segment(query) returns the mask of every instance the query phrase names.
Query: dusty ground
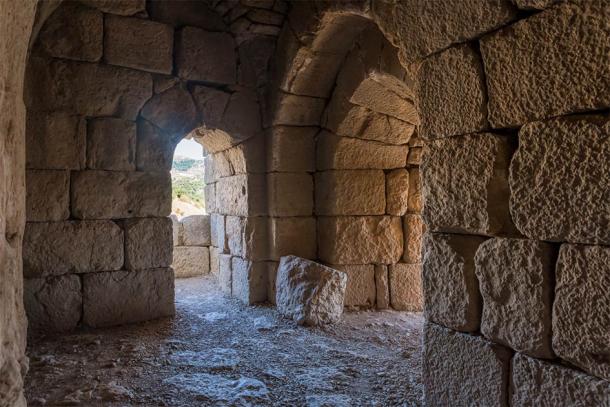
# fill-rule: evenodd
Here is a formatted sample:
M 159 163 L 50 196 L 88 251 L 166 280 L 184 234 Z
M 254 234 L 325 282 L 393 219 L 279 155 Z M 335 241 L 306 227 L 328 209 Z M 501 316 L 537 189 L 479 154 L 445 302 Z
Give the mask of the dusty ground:
M 342 322 L 330 328 L 316 329 L 299 327 L 290 321 L 282 320 L 272 307 L 245 307 L 235 300 L 224 297 L 210 278 L 178 279 L 176 286 L 177 318 L 112 329 L 83 332 L 54 338 L 48 337 L 30 341 L 29 352 L 31 366 L 27 381 L 27 394 L 30 405 L 185 406 L 421 406 L 420 343 L 423 321 L 422 315 L 393 312 L 357 312 L 345 314 Z

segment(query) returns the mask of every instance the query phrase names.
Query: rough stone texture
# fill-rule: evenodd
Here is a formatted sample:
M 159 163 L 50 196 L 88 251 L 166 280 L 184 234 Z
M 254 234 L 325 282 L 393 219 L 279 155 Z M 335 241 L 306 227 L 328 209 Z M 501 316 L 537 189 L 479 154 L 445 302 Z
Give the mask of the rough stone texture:
M 233 296 L 240 300 L 245 304 L 250 305 L 256 303 L 267 301 L 268 271 L 266 262 L 256 262 L 243 259 L 239 257 L 232 257 L 232 270 L 231 291 Z
M 316 153 L 316 167 L 318 170 L 337 169 L 384 169 L 401 168 L 405 167 L 408 150 L 408 146 L 387 145 L 379 142 L 348 137 L 337 136 L 324 130 L 319 136 L 317 140 Z
M 419 124 L 419 120 L 417 111 L 413 102 L 414 96 L 411 90 L 407 88 L 405 83 L 395 78 L 391 78 L 386 75 L 377 73 L 373 73 L 359 84 L 350 98 L 350 102 L 364 107 L 376 112 L 388 115 L 411 124 Z
M 422 310 L 423 306 L 422 277 L 422 268 L 421 264 L 410 264 L 398 263 L 389 265 L 389 279 L 390 299 L 392 307 L 397 310 L 413 312 Z
M 179 84 L 167 90 L 152 97 L 144 106 L 141 112 L 142 117 L 167 133 L 177 138 L 180 138 L 195 128 L 199 122 L 197 109 L 192 97 L 186 88 L 183 85 Z
M 236 80 L 236 58 L 235 45 L 233 39 L 229 34 L 220 32 L 210 32 L 192 27 L 185 27 L 179 31 L 176 46 L 176 63 L 178 76 L 190 80 L 212 82 L 224 84 L 234 84 Z M 215 57 L 210 58 L 211 54 Z
M 175 312 L 174 299 L 174 274 L 171 268 L 154 269 L 134 271 L 119 271 L 84 274 L 83 279 L 83 323 L 92 327 L 100 327 L 139 322 L 164 317 L 173 316 Z
M 383 216 L 347 216 L 343 217 L 318 217 L 318 228 L 319 256 L 322 261 L 331 264 L 365 264 L 372 263 L 389 264 L 396 263 L 402 254 L 403 248 L 402 226 L 399 217 Z
M 476 236 L 437 234 L 427 233 L 424 238 L 422 283 L 425 301 L 424 306 L 424 312 L 427 319 L 455 330 L 467 332 L 474 332 L 479 329 L 481 314 L 481 303 L 478 282 L 475 273 L 474 257 L 479 245 L 484 242 L 486 238 Z
M 220 269 L 219 257 L 221 253 L 220 249 L 216 248 L 218 247 L 211 246 L 209 248 L 210 271 L 210 273 L 214 275 L 218 278 Z
M 269 258 L 273 260 L 279 260 L 281 256 L 293 255 L 314 260 L 317 256 L 316 218 L 312 217 L 283 217 L 281 218 L 270 218 L 269 229 L 270 231 Z
M 553 247 L 546 243 L 522 239 L 493 238 L 481 244 L 475 256 L 475 269 L 483 302 L 481 326 L 481 333 L 491 340 L 534 357 L 550 358 L 554 356 L 551 347 L 551 317 L 553 277 L 555 254 Z
M 426 231 L 426 227 L 420 215 L 408 214 L 403 217 L 403 220 L 404 252 L 403 251 L 402 261 L 409 264 L 414 264 L 421 263 L 422 255 L 422 240 L 423 236 Z
M 409 168 L 409 193 L 407 203 L 407 208 L 409 213 L 421 214 L 423 210 L 424 202 L 422 187 L 422 181 L 419 168 Z
M 610 244 L 610 180 L 608 176 L 610 172 L 610 122 L 607 118 L 596 116 L 575 116 L 550 120 L 546 122 L 536 122 L 525 125 L 519 133 L 519 147 L 512 161 L 510 170 L 511 210 L 517 228 L 524 234 L 533 239 L 552 241 L 567 241 L 575 243 Z
M 148 5 L 148 12 L 152 19 L 158 21 L 176 26 L 189 26 L 198 27 L 215 31 L 223 31 L 227 28 L 221 16 L 212 10 L 205 2 L 188 0 L 182 0 L 179 7 L 170 2 L 162 1 L 151 1 Z
M 216 188 L 215 184 L 208 184 L 210 185 L 205 185 L 204 190 L 204 198 L 206 211 L 209 213 L 213 213 L 219 211 L 216 207 Z
M 588 372 L 610 382 L 610 344 L 608 340 L 608 332 L 610 328 L 610 291 L 607 289 L 610 283 L 610 247 L 563 244 L 560 249 L 556 269 L 556 282 L 553 309 L 553 349 L 557 355 Z
M 540 10 L 545 9 L 563 0 L 513 0 L 516 6 L 521 9 L 532 10 Z
M 431 231 L 453 232 L 492 235 L 513 230 L 509 209 L 508 167 L 510 162 L 512 148 L 507 138 L 489 133 L 482 133 L 474 135 L 463 136 L 431 141 L 427 146 L 427 151 L 422 167 L 424 206 L 423 215 L 425 223 Z
M 375 266 L 371 264 L 367 265 L 330 265 L 331 268 L 344 272 L 347 276 L 347 283 L 344 300 L 344 307 L 355 307 L 370 308 L 375 305 L 376 297 L 375 272 Z
M 99 118 L 89 120 L 87 126 L 87 168 L 92 169 L 122 171 L 132 171 L 136 169 L 136 124 L 132 122 L 115 118 Z
M 334 84 L 334 80 L 343 60 L 343 55 L 338 53 L 333 54 L 329 53 L 315 53 L 307 47 L 300 47 L 291 57 L 290 69 L 281 73 L 282 81 L 279 86 L 284 91 L 292 94 L 324 98 L 329 96 Z
M 267 175 L 268 188 L 269 210 L 270 216 L 280 217 L 285 216 L 311 216 L 313 211 L 313 190 L 314 188 L 312 176 L 307 173 L 271 173 Z
M 277 126 L 281 125 L 294 126 L 318 126 L 325 106 L 325 99 L 295 95 L 278 92 L 274 101 L 274 116 L 271 124 Z
M 68 331 L 76 328 L 81 318 L 82 304 L 81 283 L 79 277 L 75 275 L 65 275 L 56 277 L 29 279 L 24 279 L 24 304 L 28 320 L 28 330 L 32 333 L 44 333 Z
M 409 183 L 409 172 L 404 169 L 397 169 L 390 172 L 386 175 L 386 213 L 395 216 L 404 216 L 408 209 Z
M 271 172 L 311 172 L 315 170 L 315 164 L 316 156 L 314 136 L 318 131 L 318 127 L 299 127 L 277 126 L 270 130 L 269 144 L 267 147 L 267 169 Z
M 210 229 L 212 245 L 216 246 L 223 252 L 228 251 L 228 243 L 226 234 L 225 223 L 225 218 L 227 217 L 214 213 L 210 214 Z
M 385 213 L 386 204 L 385 193 L 385 174 L 380 170 L 345 170 L 341 171 L 334 171 L 316 172 L 315 177 L 315 211 L 317 215 L 381 215 Z
M 276 281 L 277 271 L 279 266 L 279 262 L 275 261 L 266 262 L 267 266 L 267 270 L 268 274 L 267 280 L 267 301 L 276 306 Z
M 422 159 L 423 148 L 419 147 L 414 147 L 416 148 L 410 148 L 409 151 L 407 158 L 407 164 L 409 165 L 413 165 L 417 166 L 421 165 Z
M 216 208 L 221 214 L 240 216 L 250 216 L 265 215 L 266 192 L 265 179 L 265 175 L 250 175 L 242 174 L 220 179 L 216 185 Z
M 194 246 L 175 246 L 173 249 L 173 258 L 172 267 L 176 278 L 185 278 L 198 276 L 210 273 L 210 266 L 211 260 L 210 255 L 210 251 L 208 247 Z
M 80 117 L 64 113 L 41 113 L 28 111 L 26 126 L 26 167 L 34 169 L 80 169 L 85 167 L 86 139 L 86 121 Z
M 172 228 L 173 246 L 179 246 L 183 245 L 183 229 L 182 224 L 178 219 L 177 215 L 172 213 L 169 217 L 171 219 L 172 223 Z
M 298 325 L 312 326 L 323 325 L 338 322 L 342 315 L 347 282 L 347 274 L 312 261 L 294 256 L 286 256 L 281 258 L 276 279 L 276 300 L 278 312 L 287 317 L 295 320 Z
M 168 267 L 172 264 L 173 233 L 172 228 L 172 220 L 168 217 L 161 218 L 136 218 L 126 220 L 123 225 L 125 236 L 125 267 L 130 270 L 135 270 Z
M 263 260 L 267 259 L 268 246 L 267 231 L 267 218 L 263 217 L 248 217 L 226 216 L 226 232 L 229 250 L 232 255 L 238 256 L 252 260 Z
M 172 137 L 145 120 L 139 120 L 137 123 L 137 131 L 136 162 L 137 170 L 142 171 L 170 171 L 172 166 L 173 154 L 175 147 L 177 143 Z
M 434 406 L 465 405 L 490 406 L 508 406 L 508 385 L 511 354 L 509 350 L 478 337 L 455 332 L 428 322 L 424 329 L 423 376 L 425 405 Z
M 105 13 L 129 16 L 146 11 L 146 0 L 78 0 L 81 2 L 91 7 L 95 7 Z
M 512 366 L 512 382 L 515 390 L 511 397 L 512 405 L 525 406 L 601 406 L 610 404 L 610 384 L 605 381 L 592 377 L 575 370 L 530 358 L 524 355 L 517 353 L 513 359 Z
M 494 127 L 516 127 L 533 120 L 589 110 L 605 109 L 610 105 L 610 78 L 607 73 L 610 32 L 606 19 L 610 11 L 610 5 L 604 1 L 565 2 L 565 3 L 523 20 L 507 28 L 484 38 L 481 42 L 481 51 L 484 59 L 489 97 L 489 119 Z
M 188 246 L 207 246 L 211 245 L 211 222 L 210 215 L 192 215 L 182 218 L 180 222 L 183 229 L 183 245 Z
M 388 268 L 386 265 L 375 265 L 374 268 L 375 275 L 376 297 L 376 309 L 386 309 L 390 307 L 389 283 Z
M 72 273 L 83 273 L 107 270 L 119 270 L 123 265 L 123 233 L 120 227 L 110 221 L 65 221 L 67 222 L 27 223 L 23 243 L 23 258 L 24 274 L 25 278 Z
M 227 254 L 219 254 L 219 270 L 218 279 L 220 288 L 222 292 L 228 295 L 231 295 L 232 287 L 232 266 L 231 255 Z
M 196 85 L 192 87 L 191 92 L 196 105 L 199 112 L 202 117 L 204 125 L 208 128 L 216 128 L 222 126 L 224 114 L 231 98 L 231 94 L 222 90 L 210 87 Z M 217 148 L 208 148 L 209 151 L 213 152 L 217 150 L 219 151 L 227 148 L 215 147 Z
M 121 172 L 99 171 L 72 172 L 71 200 L 72 215 L 80 219 L 109 219 L 154 216 L 168 216 L 171 211 L 171 179 L 168 172 Z
M 26 217 L 27 221 L 59 221 L 68 219 L 70 214 L 69 209 L 69 172 L 57 170 L 28 170 L 26 173 Z
M 422 122 L 419 134 L 426 139 L 431 139 L 481 131 L 488 127 L 487 114 L 485 79 L 483 68 L 480 57 L 476 50 L 470 45 L 459 45 L 426 59 L 418 72 L 418 95 L 420 116 Z
M 144 19 L 107 15 L 104 21 L 104 58 L 107 63 L 157 73 L 171 74 L 173 65 L 172 57 L 173 49 L 173 27 Z

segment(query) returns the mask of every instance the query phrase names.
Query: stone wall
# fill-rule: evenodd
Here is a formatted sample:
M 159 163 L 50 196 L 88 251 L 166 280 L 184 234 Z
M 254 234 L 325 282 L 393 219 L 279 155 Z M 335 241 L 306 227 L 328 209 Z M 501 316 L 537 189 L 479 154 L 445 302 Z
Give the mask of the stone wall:
M 173 213 L 171 217 L 173 225 L 173 258 L 172 267 L 174 271 L 175 278 L 183 278 L 200 276 L 210 273 L 210 252 L 211 238 L 210 215 L 193 215 L 178 219 Z

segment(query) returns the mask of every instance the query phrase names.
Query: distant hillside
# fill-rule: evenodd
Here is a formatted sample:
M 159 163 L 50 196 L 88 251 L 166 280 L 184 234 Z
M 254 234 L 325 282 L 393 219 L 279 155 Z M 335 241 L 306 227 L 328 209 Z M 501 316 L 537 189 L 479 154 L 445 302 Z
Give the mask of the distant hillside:
M 172 212 L 180 216 L 184 216 L 205 213 L 204 186 L 204 170 L 205 168 L 203 159 L 194 159 L 186 157 L 176 156 L 174 159 L 171 172 L 172 178 Z

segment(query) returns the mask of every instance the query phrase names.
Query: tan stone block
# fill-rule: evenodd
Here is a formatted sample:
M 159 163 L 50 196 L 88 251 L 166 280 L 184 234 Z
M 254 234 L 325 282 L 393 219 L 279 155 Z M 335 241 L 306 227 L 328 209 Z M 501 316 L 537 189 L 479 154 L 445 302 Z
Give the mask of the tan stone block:
M 209 5 L 204 2 L 194 1 L 181 1 L 178 7 L 175 3 L 160 1 L 149 2 L 147 10 L 152 19 L 158 21 L 178 27 L 187 26 L 197 27 L 214 31 L 224 31 L 227 29 L 226 25 L 223 21 L 222 16 L 211 9 Z
M 238 256 L 252 260 L 264 260 L 268 258 L 267 217 L 248 217 L 226 216 L 226 232 L 229 250 L 233 256 Z
M 172 213 L 169 217 L 171 219 L 172 223 L 173 246 L 179 246 L 183 245 L 183 237 L 184 231 L 181 223 L 178 219 L 176 214 Z
M 172 263 L 173 234 L 172 233 L 172 220 L 168 217 L 160 218 L 136 218 L 126 220 L 123 225 L 125 237 L 125 267 L 130 270 L 136 270 L 165 267 L 169 267 Z
M 279 263 L 275 261 L 268 261 L 267 264 L 268 275 L 267 294 L 267 299 L 271 304 L 276 305 L 276 279 Z
M 219 179 L 216 185 L 216 210 L 222 214 L 240 216 L 254 216 L 265 215 L 266 192 L 265 179 L 265 175 L 261 174 L 242 174 Z
M 397 310 L 413 312 L 421 311 L 423 307 L 423 297 L 422 280 L 421 276 L 422 272 L 422 268 L 421 264 L 412 264 L 397 263 L 388 266 L 389 272 L 389 281 L 390 299 L 392 307 Z
M 192 27 L 184 27 L 178 33 L 176 48 L 176 63 L 178 76 L 184 79 L 225 84 L 234 84 L 236 80 L 236 57 L 234 39 L 227 33 L 206 31 Z
M 269 207 L 269 212 L 270 216 L 278 217 L 287 216 L 311 216 L 313 211 L 313 180 L 311 175 L 307 173 L 270 173 L 267 175 Z
M 72 216 L 81 219 L 110 219 L 155 216 L 168 216 L 171 211 L 171 181 L 170 174 L 165 172 L 127 172 L 105 171 L 81 171 L 72 173 L 71 198 Z
M 208 184 L 210 185 L 205 185 L 204 189 L 204 193 L 205 209 L 207 213 L 213 213 L 217 211 L 216 207 L 216 203 L 215 184 Z
M 315 177 L 315 197 L 316 205 L 315 209 L 317 215 L 381 215 L 385 213 L 386 200 L 385 193 L 385 176 L 382 170 L 356 170 L 334 171 L 316 172 Z
M 113 222 L 109 221 L 68 221 L 64 222 L 27 223 L 23 240 L 23 269 L 25 278 L 72 273 L 84 273 L 97 271 L 118 270 L 123 266 L 123 230 Z
M 388 267 L 387 265 L 374 265 L 375 278 L 376 292 L 376 309 L 388 309 L 390 305 L 389 284 Z
M 411 90 L 407 88 L 405 83 L 401 81 L 384 74 L 377 73 L 373 73 L 359 84 L 350 98 L 350 102 L 367 108 L 378 113 L 388 115 L 408 123 L 417 125 L 419 122 L 418 114 L 414 102 L 415 96 Z
M 316 144 L 314 138 L 319 129 L 316 127 L 304 127 L 276 126 L 269 131 L 269 144 L 267 148 L 267 169 L 271 172 L 313 172 L 315 168 L 316 153 L 315 146 Z
M 419 168 L 409 168 L 409 193 L 407 201 L 407 209 L 409 213 L 421 214 L 423 210 L 424 205 L 424 201 L 422 187 L 422 182 Z
M 134 271 L 118 271 L 87 274 L 83 276 L 83 323 L 91 327 L 101 327 L 140 322 L 158 318 L 171 316 L 175 315 L 174 294 L 174 274 L 171 268 L 154 269 Z M 118 297 L 122 301 L 117 301 Z
M 124 171 L 132 171 L 136 169 L 136 123 L 116 118 L 96 118 L 88 121 L 87 128 L 87 167 L 91 169 Z
M 187 216 L 181 219 L 181 223 L 183 228 L 183 238 L 184 246 L 207 246 L 211 245 L 211 224 L 210 215 L 190 215 L 192 216 Z
M 325 107 L 325 99 L 305 96 L 301 96 L 278 92 L 274 101 L 274 116 L 272 122 L 274 126 L 284 125 L 291 126 L 316 126 L 320 125 L 321 117 Z
M 146 10 L 146 0 L 79 0 L 80 2 L 92 7 L 96 8 L 106 13 L 129 16 L 147 11 Z
M 183 84 L 179 84 L 161 93 L 154 95 L 144 106 L 141 112 L 141 116 L 169 135 L 173 138 L 180 138 L 188 133 L 199 125 L 199 119 L 197 109 L 191 95 Z
M 215 213 L 210 215 L 210 223 L 211 243 L 220 249 L 221 253 L 228 252 L 228 242 L 226 232 L 226 225 L 225 221 L 227 216 L 220 215 Z
M 434 322 L 458 331 L 473 332 L 479 330 L 481 315 L 481 302 L 478 282 L 475 273 L 474 257 L 479 245 L 484 242 L 485 238 L 477 236 L 438 234 L 427 233 L 424 238 L 422 283 L 425 301 L 424 306 L 424 312 L 427 319 Z
M 219 270 L 218 279 L 220 288 L 223 293 L 227 295 L 231 295 L 232 289 L 232 263 L 230 254 L 219 254 Z
M 185 278 L 199 276 L 207 274 L 210 272 L 210 251 L 208 247 L 194 246 L 174 246 L 172 267 L 176 278 Z
M 292 255 L 309 259 L 316 259 L 317 252 L 316 219 L 312 217 L 285 217 L 281 218 L 270 218 L 270 248 L 269 259 L 278 260 L 283 256 Z
M 220 270 L 220 262 L 219 257 L 222 251 L 218 248 L 210 245 L 209 249 L 210 271 L 210 273 L 217 277 L 218 278 Z
M 42 333 L 70 331 L 76 328 L 80 320 L 82 312 L 82 292 L 80 278 L 76 275 L 65 275 L 55 277 L 28 279 L 24 280 L 23 302 L 28 320 L 28 332 L 33 333 Z
M 610 248 L 602 246 L 593 246 L 562 244 L 556 266 L 556 281 L 553 308 L 553 336 L 552 341 L 553 349 L 559 357 L 577 366 L 586 372 L 610 382 L 610 345 L 607 334 L 610 329 L 610 293 L 607 282 L 610 277 Z
M 136 163 L 137 170 L 142 171 L 170 171 L 172 166 L 173 155 L 177 142 L 172 137 L 145 120 L 141 119 L 137 123 Z
M 423 149 L 422 147 L 417 147 L 413 148 L 410 148 L 409 151 L 407 158 L 407 163 L 408 165 L 417 166 L 421 165 L 422 161 L 422 157 Z
M 347 283 L 344 301 L 345 307 L 355 307 L 370 308 L 375 305 L 376 297 L 375 272 L 375 266 L 370 263 L 365 265 L 331 265 L 330 267 L 347 273 Z
M 370 263 L 391 264 L 398 261 L 403 251 L 403 245 L 402 226 L 399 217 L 383 216 L 347 216 L 343 217 L 319 217 L 317 228 L 318 236 L 319 258 L 323 261 L 330 264 L 366 264 Z
M 210 87 L 196 85 L 191 88 L 191 93 L 200 115 L 201 115 L 202 121 L 207 128 L 217 128 L 222 125 L 223 117 L 231 98 L 231 93 L 218 89 Z M 208 151 L 213 152 L 224 150 L 229 147 L 223 146 L 217 146 L 212 148 L 208 148 Z
M 408 214 L 403 217 L 404 254 L 403 252 L 402 261 L 409 264 L 416 264 L 422 262 L 422 239 L 426 230 L 426 226 L 423 221 L 420 215 L 412 214 Z
M 224 151 L 213 154 L 215 176 L 218 178 L 240 174 L 255 173 L 262 173 L 266 172 L 265 163 L 265 141 L 262 133 Z
M 42 221 L 59 221 L 68 219 L 70 215 L 69 206 L 69 193 L 70 175 L 68 171 L 50 170 L 26 170 L 26 220 L 31 222 Z
M 553 358 L 553 352 L 551 348 L 551 311 L 553 291 L 552 275 L 554 266 L 555 254 L 552 246 L 546 243 L 522 239 L 493 238 L 480 245 L 475 257 L 476 274 L 483 301 L 481 331 L 488 339 L 534 357 L 545 358 Z
M 231 285 L 232 295 L 247 305 L 267 301 L 268 271 L 266 262 L 256 262 L 243 259 L 239 257 L 232 257 L 232 276 Z
M 386 213 L 395 216 L 404 216 L 408 209 L 409 185 L 409 172 L 405 169 L 397 169 L 390 172 L 386 175 Z
M 338 72 L 344 59 L 343 53 L 316 53 L 307 47 L 300 47 L 292 57 L 290 63 L 290 69 L 281 76 L 282 80 L 279 86 L 284 91 L 291 94 L 324 98 L 329 97 L 335 83 L 335 79 Z

